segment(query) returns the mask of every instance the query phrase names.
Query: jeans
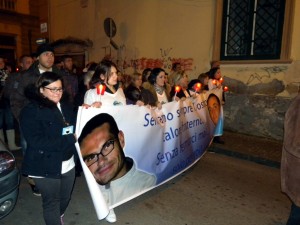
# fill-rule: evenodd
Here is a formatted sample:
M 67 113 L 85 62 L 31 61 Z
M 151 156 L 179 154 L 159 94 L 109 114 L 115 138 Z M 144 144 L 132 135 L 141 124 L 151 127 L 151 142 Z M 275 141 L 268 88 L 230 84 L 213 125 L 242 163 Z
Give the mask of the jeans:
M 46 225 L 61 225 L 61 217 L 64 213 L 70 201 L 75 179 L 75 168 L 66 173 L 61 175 L 61 179 L 45 178 L 33 178 L 34 181 L 41 194 L 42 198 L 43 206 L 43 214 Z
M 299 225 L 300 223 L 300 207 L 297 206 L 293 203 L 292 202 L 291 208 L 290 215 L 286 225 Z

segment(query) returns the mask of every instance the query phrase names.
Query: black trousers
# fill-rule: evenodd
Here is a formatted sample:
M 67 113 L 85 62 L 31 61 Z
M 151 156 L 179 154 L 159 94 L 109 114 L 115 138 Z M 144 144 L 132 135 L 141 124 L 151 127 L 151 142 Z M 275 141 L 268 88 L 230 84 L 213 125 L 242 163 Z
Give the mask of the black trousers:
M 287 222 L 287 225 L 299 225 L 300 223 L 300 207 L 299 207 L 293 203 L 292 202 L 290 214 L 289 218 Z
M 45 178 L 33 178 L 35 183 L 41 194 L 42 198 L 43 211 L 43 215 L 46 225 L 61 225 L 61 217 L 64 213 L 70 201 L 75 179 L 75 168 L 66 173 L 62 174 L 61 179 Z

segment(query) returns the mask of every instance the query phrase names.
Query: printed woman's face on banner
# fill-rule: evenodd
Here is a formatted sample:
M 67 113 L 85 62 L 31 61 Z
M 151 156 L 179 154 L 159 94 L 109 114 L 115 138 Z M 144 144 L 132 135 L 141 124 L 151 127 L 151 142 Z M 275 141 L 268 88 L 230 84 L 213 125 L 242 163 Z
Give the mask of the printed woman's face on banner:
M 221 107 L 220 105 L 220 101 L 216 95 L 212 94 L 210 94 L 207 100 L 207 104 L 209 113 L 212 120 L 216 126 L 219 120 Z
M 104 185 L 108 183 L 113 180 L 117 179 L 123 176 L 126 172 L 126 168 L 124 165 L 124 161 L 125 157 L 123 151 L 122 146 L 124 142 L 124 137 L 122 132 L 119 133 L 118 137 L 113 137 L 113 135 L 109 133 L 109 125 L 110 124 L 106 123 L 101 126 L 95 129 L 88 135 L 84 139 L 82 143 L 81 149 L 81 153 L 84 159 L 88 155 L 100 153 L 105 147 L 109 148 L 113 148 L 111 152 L 110 151 L 108 155 L 104 156 L 102 154 L 98 155 L 97 161 L 88 167 L 96 180 L 100 185 Z

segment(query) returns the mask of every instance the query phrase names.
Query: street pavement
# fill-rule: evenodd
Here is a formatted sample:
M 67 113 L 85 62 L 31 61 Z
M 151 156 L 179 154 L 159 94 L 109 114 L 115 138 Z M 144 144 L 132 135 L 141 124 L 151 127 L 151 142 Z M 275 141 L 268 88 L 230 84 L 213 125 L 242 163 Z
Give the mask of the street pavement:
M 114 225 L 239 225 L 284 225 L 288 217 L 290 205 L 290 201 L 280 190 L 280 172 L 278 168 L 262 165 L 250 161 L 211 152 L 207 152 L 192 168 L 170 181 L 114 209 L 119 220 Z M 77 177 L 72 198 L 64 217 L 65 225 L 83 225 L 110 224 L 104 220 L 98 221 L 87 187 L 84 176 Z M 22 176 L 18 201 L 12 213 L 0 221 L 0 225 L 40 225 L 44 224 L 42 219 L 41 198 L 33 195 L 24 177 Z

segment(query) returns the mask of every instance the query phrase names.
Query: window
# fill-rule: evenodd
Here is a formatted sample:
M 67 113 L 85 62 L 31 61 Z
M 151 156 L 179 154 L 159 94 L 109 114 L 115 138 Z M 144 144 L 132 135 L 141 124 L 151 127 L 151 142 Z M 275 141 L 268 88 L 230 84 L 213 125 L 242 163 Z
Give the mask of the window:
M 18 0 L 0 0 L 0 9 L 7 10 L 15 11 L 16 5 L 16 1 Z
M 292 12 L 294 0 L 217 0 L 215 39 L 214 59 L 223 61 L 259 61 L 289 60 L 290 44 L 291 41 L 289 33 L 291 29 L 290 21 L 294 18 Z

